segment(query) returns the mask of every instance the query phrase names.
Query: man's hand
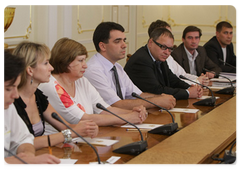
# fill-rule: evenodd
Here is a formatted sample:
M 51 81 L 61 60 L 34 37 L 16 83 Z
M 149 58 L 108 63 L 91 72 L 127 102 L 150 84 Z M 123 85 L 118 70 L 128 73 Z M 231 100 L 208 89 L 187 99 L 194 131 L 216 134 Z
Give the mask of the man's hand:
M 147 112 L 145 107 L 141 105 L 142 106 L 137 106 L 132 109 L 132 111 L 134 111 L 139 112 L 139 116 L 142 121 L 144 121 L 148 116 L 148 112 Z
M 189 93 L 189 98 L 198 98 L 202 97 L 203 93 L 203 90 L 201 86 L 199 85 L 190 85 L 192 86 L 188 89 Z

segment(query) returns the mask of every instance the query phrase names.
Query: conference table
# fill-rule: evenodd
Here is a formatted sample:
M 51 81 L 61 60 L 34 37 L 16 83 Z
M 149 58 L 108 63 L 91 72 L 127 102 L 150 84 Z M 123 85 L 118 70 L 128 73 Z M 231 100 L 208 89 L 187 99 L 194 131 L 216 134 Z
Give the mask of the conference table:
M 216 106 L 197 106 L 192 104 L 200 99 L 177 100 L 175 108 L 199 109 L 199 111 L 195 113 L 188 113 L 172 112 L 174 119 L 178 123 L 179 131 L 170 136 L 165 135 L 153 134 L 148 133 L 147 130 L 141 129 L 144 139 L 148 144 L 147 150 L 138 155 L 120 154 L 112 152 L 113 150 L 130 143 L 140 141 L 141 137 L 138 131 L 126 131 L 126 128 L 118 126 L 99 127 L 99 134 L 96 138 L 117 140 L 120 141 L 110 146 L 97 145 L 93 145 L 97 151 L 102 162 L 106 162 L 111 156 L 117 156 L 121 158 L 114 164 L 201 164 L 220 163 L 211 159 L 212 155 L 219 154 L 221 155 L 218 157 L 223 157 L 224 151 L 231 146 L 236 139 L 236 95 L 217 94 L 213 93 L 220 98 L 216 100 Z M 97 162 L 97 156 L 91 147 L 85 143 L 78 143 L 74 145 L 77 145 L 81 151 L 76 151 L 71 147 L 65 147 L 61 144 L 52 147 L 52 153 L 57 157 L 63 159 L 77 159 L 76 164 L 88 164 L 91 162 Z M 153 108 L 148 110 L 149 114 L 144 123 L 151 124 L 167 124 L 172 123 L 172 117 L 165 111 L 160 111 L 159 108 Z M 36 155 L 38 155 L 49 152 L 47 147 L 36 151 Z M 204 94 L 209 95 L 207 90 L 205 90 Z M 236 149 L 236 144 L 233 149 Z

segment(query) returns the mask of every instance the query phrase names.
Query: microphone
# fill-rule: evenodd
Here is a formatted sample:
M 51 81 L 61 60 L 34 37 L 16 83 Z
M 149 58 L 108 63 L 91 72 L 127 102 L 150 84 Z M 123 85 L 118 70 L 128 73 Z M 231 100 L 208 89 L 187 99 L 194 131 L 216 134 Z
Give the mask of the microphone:
M 68 128 L 71 130 L 79 137 L 84 141 L 93 149 L 97 156 L 98 162 L 98 164 L 101 164 L 100 158 L 95 148 L 85 139 L 75 131 L 62 120 L 54 111 L 51 115 L 52 117 L 62 123 Z
M 218 91 L 214 92 L 216 93 L 221 94 L 229 94 L 233 95 L 234 93 L 235 87 L 233 85 L 232 81 L 227 77 L 220 74 L 217 75 L 224 78 L 225 78 L 230 82 L 231 86 L 232 87 L 227 87 Z M 202 69 L 207 72 L 211 72 L 215 74 L 215 72 L 213 72 L 205 68 Z
M 5 148 L 4 147 L 4 151 L 8 152 L 9 153 L 14 156 L 14 157 L 20 161 L 24 164 L 28 164 L 28 163 L 21 159 L 21 158 L 14 154 L 9 150 Z
M 125 145 L 117 149 L 116 149 L 112 151 L 116 153 L 127 154 L 136 155 L 141 153 L 146 150 L 147 146 L 148 146 L 147 141 L 143 140 L 143 136 L 140 130 L 137 126 L 130 122 L 117 115 L 110 111 L 101 104 L 97 102 L 96 107 L 100 109 L 108 112 L 112 114 L 122 120 L 128 123 L 136 128 L 139 132 L 141 136 L 141 141 L 136 142 Z
M 236 69 L 236 67 L 222 60 L 223 59 L 218 58 L 218 60 L 226 65 L 231 67 L 235 69 Z
M 169 113 L 172 118 L 172 122 L 174 123 L 166 124 L 164 125 L 156 128 L 149 131 L 147 132 L 155 134 L 167 135 L 171 135 L 178 131 L 177 128 L 178 130 L 178 125 L 179 124 L 175 123 L 173 115 L 166 109 L 154 103 L 153 103 L 150 101 L 143 98 L 134 92 L 133 91 L 132 96 L 137 98 L 140 99 L 141 99 L 156 106 L 157 107 L 163 110 L 165 110 Z
M 187 78 L 185 76 L 181 75 L 180 74 L 179 78 L 185 79 L 195 83 L 202 86 L 207 88 L 207 90 L 208 88 L 212 96 L 209 98 L 204 99 L 197 102 L 193 103 L 193 105 L 197 105 L 208 106 L 214 106 L 216 101 L 216 99 L 213 94 L 212 90 L 208 87 L 197 82 Z

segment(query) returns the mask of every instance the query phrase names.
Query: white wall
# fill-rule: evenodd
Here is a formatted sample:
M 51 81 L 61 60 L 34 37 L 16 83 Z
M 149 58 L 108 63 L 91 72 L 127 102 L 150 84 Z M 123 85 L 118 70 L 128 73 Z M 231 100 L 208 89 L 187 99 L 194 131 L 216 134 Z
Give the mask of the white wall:
M 175 44 L 178 45 L 181 43 L 181 36 L 184 28 L 189 25 L 194 25 L 202 29 L 203 35 L 200 44 L 202 45 L 212 37 L 215 35 L 215 24 L 222 20 L 228 20 L 234 27 L 234 35 L 233 42 L 236 50 L 236 9 L 232 6 L 221 6 L 217 5 L 205 6 L 169 6 L 165 5 L 145 6 L 135 5 L 131 6 L 127 5 L 123 6 L 112 5 L 103 6 L 99 5 L 85 6 L 61 6 L 16 6 L 16 13 L 12 24 L 8 30 L 4 33 L 5 43 L 9 43 L 9 48 L 13 48 L 28 35 L 28 40 L 37 42 L 44 43 L 51 49 L 57 40 L 63 37 L 69 37 L 85 45 L 89 53 L 90 58 L 96 52 L 92 40 L 93 31 L 98 24 L 102 21 L 112 21 L 117 22 L 124 26 L 128 44 L 127 53 L 133 53 L 140 47 L 146 44 L 148 37 L 147 30 L 150 23 L 158 19 L 164 20 L 171 24 L 172 30 L 175 37 Z M 27 29 L 31 22 L 32 30 L 27 33 Z M 119 64 L 125 65 L 125 60 L 121 60 Z M 78 21 L 81 26 L 82 27 L 78 27 Z

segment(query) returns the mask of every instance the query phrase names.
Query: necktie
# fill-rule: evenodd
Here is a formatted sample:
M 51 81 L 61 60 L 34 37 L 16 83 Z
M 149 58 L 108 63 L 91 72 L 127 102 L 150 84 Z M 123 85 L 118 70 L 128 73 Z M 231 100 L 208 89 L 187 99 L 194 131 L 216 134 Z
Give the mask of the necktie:
M 115 80 L 116 83 L 115 83 L 117 94 L 122 100 L 123 98 L 120 85 L 119 80 L 118 74 L 115 66 L 112 66 L 114 67 L 110 70 L 112 70 L 114 74 Z
M 162 73 L 161 66 L 161 62 L 159 61 L 155 61 L 155 63 L 159 72 L 160 72 L 161 75 Z
M 162 83 L 165 85 L 165 81 L 163 76 L 161 68 L 161 63 L 163 62 L 159 61 L 155 61 L 156 66 L 159 72 L 159 78 L 160 78 Z

